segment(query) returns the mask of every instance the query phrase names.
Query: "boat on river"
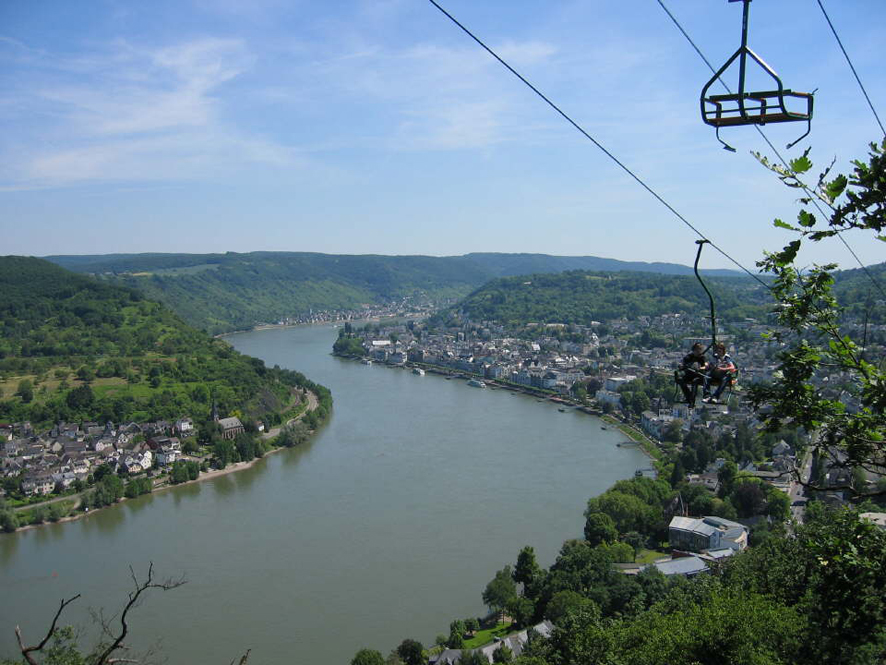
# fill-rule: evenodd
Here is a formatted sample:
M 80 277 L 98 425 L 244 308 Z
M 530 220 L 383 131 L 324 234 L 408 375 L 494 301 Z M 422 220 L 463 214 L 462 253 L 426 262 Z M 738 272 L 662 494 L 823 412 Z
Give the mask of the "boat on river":
M 366 365 L 373 365 L 372 360 L 366 359 L 365 358 L 361 360 L 361 364 Z
M 467 383 L 467 385 L 474 387 L 482 388 L 486 388 L 486 384 L 482 381 L 475 379 L 470 379 Z
M 423 376 L 425 375 L 425 370 L 424 370 L 420 368 L 413 368 L 412 372 L 414 375 Z

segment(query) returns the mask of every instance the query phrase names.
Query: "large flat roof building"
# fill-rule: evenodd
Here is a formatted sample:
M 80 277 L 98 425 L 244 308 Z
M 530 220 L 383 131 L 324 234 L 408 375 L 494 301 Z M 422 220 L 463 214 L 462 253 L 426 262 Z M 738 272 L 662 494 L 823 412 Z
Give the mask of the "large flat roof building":
M 726 519 L 714 516 L 708 516 L 697 518 L 674 516 L 669 525 L 669 540 L 671 548 L 697 552 L 727 548 L 735 550 L 742 550 L 747 547 L 749 530 L 746 526 Z

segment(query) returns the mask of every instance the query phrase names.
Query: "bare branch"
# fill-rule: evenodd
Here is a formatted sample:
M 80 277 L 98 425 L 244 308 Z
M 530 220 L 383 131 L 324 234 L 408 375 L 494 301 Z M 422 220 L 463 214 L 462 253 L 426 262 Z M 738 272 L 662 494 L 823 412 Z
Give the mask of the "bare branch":
M 108 665 L 115 662 L 136 662 L 131 660 L 121 659 L 110 659 L 111 655 L 117 650 L 125 648 L 122 643 L 128 633 L 129 628 L 127 621 L 129 611 L 136 606 L 142 594 L 149 589 L 158 589 L 165 591 L 173 589 L 185 584 L 185 579 L 171 580 L 159 583 L 153 581 L 153 561 L 149 566 L 147 577 L 144 582 L 140 582 L 130 565 L 130 571 L 133 582 L 135 586 L 135 590 L 129 594 L 129 598 L 120 615 L 120 632 L 100 655 L 95 662 L 96 665 Z
M 249 655 L 251 651 L 251 649 L 247 649 L 246 653 L 241 657 L 239 662 L 238 665 L 246 665 L 248 661 Z M 234 665 L 235 660 L 232 660 L 230 665 Z
M 41 651 L 56 631 L 56 627 L 58 620 L 66 606 L 78 599 L 81 594 L 75 596 L 66 600 L 62 600 L 49 629 L 42 641 L 37 646 L 25 647 L 24 645 L 20 627 L 16 626 L 15 631 L 20 649 L 22 655 L 30 665 L 38 665 L 31 655 L 31 653 Z

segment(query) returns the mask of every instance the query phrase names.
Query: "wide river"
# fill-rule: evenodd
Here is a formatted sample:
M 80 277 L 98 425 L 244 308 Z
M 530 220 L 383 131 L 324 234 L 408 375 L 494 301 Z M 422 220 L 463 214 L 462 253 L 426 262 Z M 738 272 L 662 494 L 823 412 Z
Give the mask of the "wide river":
M 131 616 L 133 646 L 146 647 L 156 640 L 170 664 L 227 664 L 251 647 L 250 665 L 302 663 L 345 665 L 360 647 L 374 647 L 385 654 L 408 636 L 427 644 L 448 629 L 449 620 L 484 614 L 481 592 L 498 568 L 515 561 L 521 547 L 532 544 L 542 565 L 550 565 L 564 539 L 582 536 L 585 501 L 650 463 L 637 448 L 616 446 L 624 438 L 594 418 L 502 390 L 471 388 L 464 381 L 335 359 L 329 353 L 337 331 L 332 326 L 263 330 L 228 338 L 238 350 L 298 371 L 331 388 L 336 403 L 329 423 L 308 445 L 269 456 L 248 470 L 137 499 L 74 522 L 0 536 L 0 657 L 15 653 L 14 625 L 21 624 L 27 644 L 40 641 L 62 597 L 83 594 L 64 617 L 90 631 L 89 608 L 120 609 L 130 588 L 129 565 L 142 575 L 151 561 L 161 577 L 186 577 L 189 583 L 170 592 L 152 592 Z

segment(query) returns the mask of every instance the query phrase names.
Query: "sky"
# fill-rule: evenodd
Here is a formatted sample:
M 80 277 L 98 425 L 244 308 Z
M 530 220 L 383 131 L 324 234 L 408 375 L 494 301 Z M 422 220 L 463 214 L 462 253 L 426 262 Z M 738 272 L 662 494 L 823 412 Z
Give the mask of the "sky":
M 470 252 L 529 252 L 692 264 L 697 235 L 425 0 L 0 0 L 0 255 L 96 254 L 145 252 L 312 251 L 328 253 L 458 255 Z M 752 127 L 723 130 L 735 153 L 725 152 L 699 116 L 699 93 L 711 73 L 655 0 L 439 0 L 442 5 L 511 64 L 708 238 L 746 268 L 791 239 L 772 219 L 795 220 L 798 196 L 756 161 L 750 151 L 772 152 Z M 782 154 L 794 158 L 810 145 L 813 163 L 845 171 L 882 134 L 815 0 L 756 0 L 751 4 L 749 45 L 795 90 L 816 93 L 812 133 L 789 152 L 783 148 L 806 130 L 800 123 L 773 124 L 764 130 Z M 886 3 L 882 0 L 822 0 L 881 118 L 886 119 L 886 70 L 882 66 Z M 742 3 L 723 0 L 663 0 L 704 54 L 717 68 L 739 47 Z M 858 266 L 838 239 L 805 250 L 801 261 Z M 886 245 L 860 234 L 845 238 L 865 265 L 886 260 Z M 702 257 L 705 267 L 736 267 L 715 250 Z M 737 88 L 735 68 L 725 78 Z

